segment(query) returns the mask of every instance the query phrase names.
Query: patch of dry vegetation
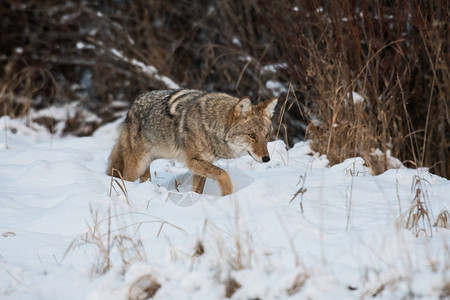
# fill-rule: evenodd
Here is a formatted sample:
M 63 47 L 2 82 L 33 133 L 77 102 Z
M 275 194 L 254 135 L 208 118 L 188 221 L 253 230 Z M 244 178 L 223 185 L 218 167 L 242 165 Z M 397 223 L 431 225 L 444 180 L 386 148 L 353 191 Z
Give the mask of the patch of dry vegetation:
M 403 161 L 412 161 L 412 166 L 433 166 L 432 171 L 445 177 L 450 177 L 450 163 L 448 159 L 450 147 L 449 95 L 450 91 L 448 5 L 444 2 L 427 1 L 423 2 L 404 1 L 388 3 L 374 2 L 311 1 L 305 4 L 297 3 L 294 9 L 284 2 L 275 7 L 267 6 L 271 11 L 273 28 L 287 57 L 294 80 L 298 99 L 303 99 L 305 115 L 310 122 L 306 135 L 311 138 L 313 149 L 326 154 L 332 164 L 337 163 L 348 157 L 362 156 L 373 169 L 376 174 L 390 167 L 386 160 L 374 161 L 371 152 L 376 148 L 385 153 L 389 150 Z M 355 101 L 352 91 L 362 95 L 364 101 Z
M 429 205 L 429 199 L 427 190 L 427 186 L 428 182 L 421 177 L 416 175 L 413 180 L 411 191 L 415 193 L 413 200 L 412 200 L 410 208 L 407 213 L 405 226 L 413 232 L 417 237 L 420 233 L 424 233 L 425 235 L 432 236 L 433 231 L 432 224 L 433 217 Z
M 130 286 L 128 296 L 128 300 L 143 300 L 152 298 L 161 287 L 161 284 L 151 275 L 147 274 L 140 277 Z
M 435 227 L 439 227 L 443 228 L 450 229 L 450 212 L 446 209 L 445 209 L 441 211 L 436 219 L 436 221 L 434 224 Z
M 277 1 L 255 0 L 240 2 L 226 0 L 201 2 L 169 1 L 143 1 L 115 2 L 70 0 L 61 5 L 59 1 L 20 2 L 9 0 L 0 3 L 2 37 L 0 45 L 0 112 L 15 117 L 27 115 L 31 108 L 40 108 L 75 101 L 100 116 L 101 120 L 84 126 L 85 120 L 79 115 L 77 122 L 69 122 L 64 132 L 87 136 L 100 124 L 114 120 L 125 108 L 122 102 L 129 103 L 142 91 L 169 87 L 161 76 L 168 76 L 183 87 L 223 91 L 238 95 L 249 95 L 256 100 L 278 93 L 287 99 L 280 121 L 280 136 L 290 144 L 306 136 L 312 139 L 313 150 L 326 154 L 332 165 L 352 156 L 362 156 L 376 175 L 392 167 L 386 157 L 371 155 L 374 149 L 389 151 L 409 166 L 428 166 L 436 174 L 450 178 L 450 124 L 449 7 L 446 1 L 351 2 L 347 1 Z M 364 97 L 364 101 L 355 101 L 353 91 Z M 51 120 L 44 121 L 51 126 Z
M 92 223 L 88 223 L 88 231 L 83 235 L 82 240 L 89 245 L 93 245 L 97 253 L 97 258 L 93 263 L 92 270 L 92 274 L 103 274 L 112 268 L 114 259 L 112 255 L 114 251 L 120 255 L 122 268 L 126 270 L 129 265 L 134 262 L 145 261 L 146 257 L 145 249 L 140 238 L 137 234 L 137 231 L 133 234 L 128 231 L 127 225 L 122 225 L 118 228 L 114 229 L 112 224 L 114 221 L 119 222 L 121 221 L 117 220 L 120 216 L 112 216 L 110 210 L 107 217 L 102 220 L 98 211 L 94 211 L 91 206 Z

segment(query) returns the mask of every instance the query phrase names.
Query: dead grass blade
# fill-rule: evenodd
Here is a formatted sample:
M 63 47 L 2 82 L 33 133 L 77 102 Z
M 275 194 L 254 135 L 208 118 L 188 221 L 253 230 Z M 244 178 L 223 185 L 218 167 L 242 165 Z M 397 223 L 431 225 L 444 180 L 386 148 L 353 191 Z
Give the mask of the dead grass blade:
M 407 213 L 405 226 L 412 231 L 418 237 L 421 232 L 428 236 L 433 236 L 432 225 L 432 216 L 429 211 L 429 207 L 427 204 L 428 198 L 426 188 L 427 181 L 421 177 L 417 175 L 414 176 L 412 187 L 412 191 L 415 191 L 415 194 L 411 204 L 410 208 Z
M 291 296 L 299 292 L 302 288 L 308 279 L 309 277 L 307 274 L 303 273 L 297 275 L 292 284 L 287 291 L 287 295 L 290 296 Z
M 447 209 L 443 209 L 438 216 L 433 226 L 435 227 L 439 227 L 443 228 L 450 229 L 450 214 L 448 210 Z
M 119 187 L 126 199 L 128 205 L 130 205 L 129 196 L 128 198 L 128 193 L 125 182 L 121 173 L 118 169 L 113 168 L 112 171 L 111 179 L 110 184 L 110 197 L 112 194 L 112 189 L 113 189 L 119 194 L 114 186 L 115 185 L 112 183 L 116 183 L 118 187 Z M 114 176 L 114 175 L 116 172 L 122 182 L 120 183 Z
M 297 191 L 293 196 L 289 202 L 290 204 L 299 194 L 300 196 L 300 201 L 299 206 L 300 204 L 301 214 L 305 213 L 304 212 L 303 207 L 303 196 L 307 191 L 307 189 L 303 186 L 305 186 L 306 178 L 306 170 L 304 174 L 305 175 L 301 175 L 297 184 L 297 186 L 300 185 L 300 187 Z

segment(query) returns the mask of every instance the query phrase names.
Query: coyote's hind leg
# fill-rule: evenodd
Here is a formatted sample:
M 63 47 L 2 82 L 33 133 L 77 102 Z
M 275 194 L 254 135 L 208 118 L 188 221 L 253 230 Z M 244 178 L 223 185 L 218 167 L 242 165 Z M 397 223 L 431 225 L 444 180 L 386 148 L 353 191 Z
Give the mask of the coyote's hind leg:
M 133 149 L 133 150 L 124 160 L 124 172 L 123 176 L 125 180 L 134 181 L 139 178 L 140 182 L 144 182 L 150 178 L 150 170 L 149 168 L 151 160 L 149 153 L 147 151 L 138 149 Z
M 147 168 L 144 172 L 140 177 L 140 181 L 141 183 L 145 182 L 150 179 L 151 182 L 150 167 L 147 167 Z

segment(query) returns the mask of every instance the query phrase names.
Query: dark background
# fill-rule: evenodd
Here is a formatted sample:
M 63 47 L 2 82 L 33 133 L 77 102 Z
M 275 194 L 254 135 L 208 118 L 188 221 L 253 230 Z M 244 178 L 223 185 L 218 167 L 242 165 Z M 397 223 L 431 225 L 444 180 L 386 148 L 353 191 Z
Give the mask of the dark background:
M 362 156 L 377 175 L 391 166 L 386 155 L 373 155 L 373 149 L 379 149 L 401 159 L 408 166 L 428 166 L 435 173 L 450 178 L 450 116 L 449 1 L 262 1 L 258 0 L 238 1 L 227 0 L 209 1 L 48 1 L 30 1 L 2 0 L 0 4 L 0 114 L 15 117 L 30 116 L 30 110 L 77 101 L 80 111 L 86 109 L 99 116 L 99 120 L 86 120 L 81 113 L 66 119 L 64 134 L 89 135 L 99 126 L 122 115 L 137 95 L 147 90 L 168 88 L 163 76 L 171 79 L 181 87 L 222 91 L 238 96 L 250 95 L 255 103 L 274 95 L 280 95 L 276 135 L 290 145 L 306 137 L 312 140 L 311 146 L 314 150 L 327 155 L 332 164 L 353 156 Z M 53 129 L 54 119 L 40 117 L 32 120 Z M 364 102 L 353 103 L 352 90 L 363 96 Z

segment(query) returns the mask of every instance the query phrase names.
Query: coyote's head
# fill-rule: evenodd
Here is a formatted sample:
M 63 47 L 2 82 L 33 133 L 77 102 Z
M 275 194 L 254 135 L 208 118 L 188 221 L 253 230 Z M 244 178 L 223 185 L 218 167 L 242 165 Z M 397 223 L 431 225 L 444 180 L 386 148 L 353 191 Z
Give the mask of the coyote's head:
M 268 162 L 270 159 L 267 147 L 267 143 L 272 129 L 271 120 L 278 98 L 273 98 L 257 105 L 252 105 L 249 97 L 243 97 L 237 104 L 229 116 L 228 125 L 228 131 L 226 135 L 226 140 L 228 144 L 233 151 L 235 157 L 241 156 L 248 153 L 253 159 L 259 162 Z

